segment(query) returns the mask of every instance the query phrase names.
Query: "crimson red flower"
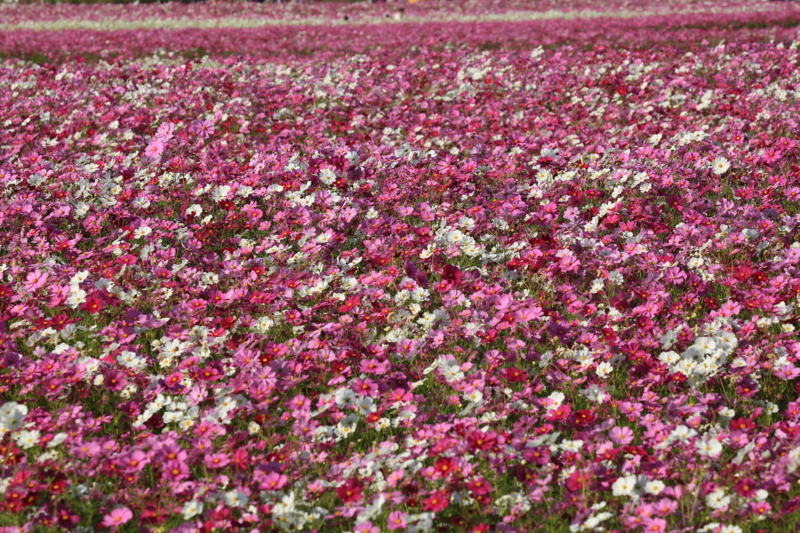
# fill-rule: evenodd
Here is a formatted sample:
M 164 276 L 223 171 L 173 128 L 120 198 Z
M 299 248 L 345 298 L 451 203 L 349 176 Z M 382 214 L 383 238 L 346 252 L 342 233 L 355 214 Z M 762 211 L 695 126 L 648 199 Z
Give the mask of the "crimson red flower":
M 491 484 L 486 481 L 483 477 L 477 477 L 466 484 L 467 489 L 469 489 L 473 495 L 482 495 L 490 493 L 492 490 Z
M 433 493 L 427 498 L 423 500 L 423 508 L 428 511 L 434 512 L 440 512 L 449 506 L 450 500 L 450 495 L 447 491 L 437 491 Z
M 67 529 L 72 529 L 77 526 L 80 520 L 80 516 L 74 512 L 64 503 L 60 503 L 56 508 L 55 517 L 60 527 Z
M 447 477 L 452 472 L 455 467 L 455 462 L 452 457 L 439 457 L 434 464 L 434 471 L 438 473 L 442 477 Z
M 589 484 L 592 478 L 591 474 L 588 472 L 576 471 L 572 472 L 565 482 L 565 487 L 572 492 L 581 490 Z
M 527 381 L 529 378 L 528 374 L 524 370 L 514 367 L 512 367 L 503 369 L 503 378 L 512 383 L 516 382 L 521 383 Z
M 489 433 L 485 433 L 479 430 L 471 431 L 467 436 L 467 442 L 473 452 L 477 450 L 488 451 L 492 449 L 496 441 L 495 436 Z
M 103 301 L 99 298 L 95 296 L 88 296 L 84 302 L 80 304 L 80 308 L 90 313 L 90 314 L 94 314 L 102 310 L 104 307 Z
M 461 283 L 463 276 L 461 270 L 457 267 L 450 264 L 446 264 L 443 268 L 442 274 L 441 275 L 443 280 L 450 282 L 454 285 L 458 285 Z
M 363 485 L 357 480 L 350 478 L 342 485 L 336 489 L 336 493 L 342 500 L 346 504 L 360 501 L 362 498 Z
M 573 416 L 574 420 L 575 426 L 580 427 L 586 427 L 593 423 L 593 422 L 597 420 L 597 415 L 590 410 L 580 410 L 575 412 Z
M 747 478 L 737 481 L 734 487 L 735 492 L 743 497 L 748 498 L 752 497 L 758 489 L 758 485 L 754 480 Z
M 746 418 L 736 418 L 731 421 L 730 426 L 730 430 L 741 430 L 745 431 L 755 429 L 755 424 L 750 419 Z

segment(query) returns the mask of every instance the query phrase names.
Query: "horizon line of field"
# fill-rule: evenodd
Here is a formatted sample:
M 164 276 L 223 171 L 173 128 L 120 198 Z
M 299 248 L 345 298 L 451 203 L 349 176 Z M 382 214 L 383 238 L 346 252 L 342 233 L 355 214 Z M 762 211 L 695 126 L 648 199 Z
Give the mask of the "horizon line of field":
M 0 31 L 6 32 L 23 30 L 40 31 L 57 31 L 80 30 L 105 31 L 148 29 L 177 30 L 188 29 L 234 29 L 287 26 L 314 26 L 373 25 L 415 23 L 419 24 L 434 23 L 526 22 L 544 20 L 588 20 L 604 18 L 619 19 L 644 18 L 662 16 L 743 14 L 747 13 L 760 14 L 769 13 L 777 10 L 764 7 L 760 9 L 750 6 L 733 8 L 712 10 L 690 10 L 608 11 L 586 10 L 569 11 L 553 10 L 537 12 L 520 12 L 478 15 L 434 16 L 425 18 L 417 17 L 403 18 L 399 20 L 374 17 L 350 21 L 318 17 L 298 19 L 276 19 L 237 17 L 228 17 L 209 19 L 176 18 L 172 19 L 148 18 L 137 20 L 98 21 L 78 19 L 51 21 L 29 21 L 13 24 L 0 24 Z

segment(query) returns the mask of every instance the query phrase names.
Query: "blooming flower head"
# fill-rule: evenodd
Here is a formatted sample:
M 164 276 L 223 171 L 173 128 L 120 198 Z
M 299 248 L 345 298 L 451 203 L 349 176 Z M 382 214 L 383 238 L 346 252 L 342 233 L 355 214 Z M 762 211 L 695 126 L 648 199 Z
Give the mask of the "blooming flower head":
M 212 122 L 209 120 L 194 120 L 191 124 L 189 131 L 202 139 L 205 139 L 216 132 Z
M 699 439 L 695 442 L 695 446 L 699 454 L 705 456 L 715 457 L 719 455 L 722 451 L 722 445 L 717 439 L 713 438 L 707 439 Z
M 631 496 L 635 490 L 637 478 L 633 475 L 619 477 L 612 485 L 612 492 L 614 496 Z
M 405 529 L 407 525 L 407 520 L 408 516 L 406 513 L 399 511 L 394 511 L 389 514 L 387 521 L 387 529 L 392 530 L 401 529 Z
M 159 140 L 154 140 L 150 142 L 145 150 L 144 155 L 149 158 L 154 159 L 158 158 L 164 152 L 164 147 L 163 143 Z
M 157 139 L 163 143 L 165 143 L 171 139 L 175 128 L 175 124 L 169 122 L 165 122 L 160 125 L 155 136 Z
M 721 156 L 714 159 L 712 163 L 712 167 L 714 174 L 719 175 L 724 174 L 730 167 L 730 163 L 725 157 L 721 157 Z
M 449 506 L 450 502 L 450 495 L 445 491 L 436 491 L 423 501 L 425 510 L 433 512 L 440 512 Z
M 119 507 L 105 515 L 101 525 L 108 528 L 116 528 L 130 521 L 133 517 L 132 511 L 126 507 Z

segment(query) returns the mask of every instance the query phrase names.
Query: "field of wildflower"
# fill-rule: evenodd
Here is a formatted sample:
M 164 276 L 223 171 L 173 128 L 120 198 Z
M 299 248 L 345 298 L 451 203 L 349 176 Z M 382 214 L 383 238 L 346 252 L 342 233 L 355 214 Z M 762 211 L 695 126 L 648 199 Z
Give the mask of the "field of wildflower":
M 800 3 L 742 0 L 645 2 L 433 1 L 412 3 L 59 5 L 0 5 L 0 533 L 76 531 L 134 533 L 297 532 L 356 533 L 496 532 L 789 533 L 800 523 Z

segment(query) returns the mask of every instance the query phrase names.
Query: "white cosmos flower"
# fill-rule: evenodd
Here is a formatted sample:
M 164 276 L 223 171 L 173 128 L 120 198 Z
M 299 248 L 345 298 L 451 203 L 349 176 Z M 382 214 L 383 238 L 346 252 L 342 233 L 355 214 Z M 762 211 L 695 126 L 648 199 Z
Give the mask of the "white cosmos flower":
M 470 392 L 466 392 L 461 396 L 467 401 L 473 403 L 479 403 L 483 401 L 483 393 L 476 389 Z
M 620 477 L 612 484 L 612 492 L 614 496 L 630 496 L 633 492 L 635 488 L 637 479 L 633 474 L 629 476 Z
M 464 241 L 464 234 L 459 230 L 453 230 L 445 233 L 443 237 L 446 244 L 450 245 L 454 244 L 458 244 Z
M 589 291 L 590 293 L 595 294 L 604 289 L 604 279 L 600 278 L 598 278 L 594 280 L 593 281 Z
M 90 272 L 86 271 L 80 271 L 74 274 L 70 280 L 70 285 L 75 286 L 79 285 L 88 278 Z
M 354 392 L 349 389 L 344 388 L 337 390 L 334 397 L 337 407 L 341 408 L 354 405 L 354 403 L 356 396 Z
M 247 495 L 243 492 L 235 489 L 225 493 L 225 501 L 228 506 L 235 507 L 243 507 L 247 504 L 248 500 Z
M 681 360 L 681 358 L 679 354 L 673 351 L 668 351 L 660 354 L 658 359 L 668 365 L 672 365 L 675 364 Z
M 81 289 L 78 289 L 73 286 L 71 289 L 71 293 L 67 300 L 67 304 L 72 308 L 76 308 L 77 306 L 85 301 L 87 295 L 85 291 Z
M 697 449 L 699 454 L 705 456 L 714 457 L 718 455 L 722 452 L 722 445 L 718 440 L 714 438 L 708 439 L 700 439 L 695 442 L 695 446 Z
M 597 375 L 601 378 L 605 378 L 609 376 L 613 370 L 613 366 L 607 362 L 603 362 L 597 365 L 596 371 Z
M 227 185 L 221 185 L 216 188 L 212 193 L 212 197 L 213 201 L 218 202 L 222 200 L 226 199 L 231 189 L 231 187 Z
M 710 354 L 714 352 L 716 348 L 716 343 L 714 338 L 708 337 L 700 337 L 695 340 L 694 345 L 695 348 L 705 355 Z
M 719 489 L 706 495 L 705 500 L 707 505 L 713 509 L 721 509 L 726 507 L 730 504 L 731 498 L 725 495 L 724 489 Z
M 13 435 L 13 437 L 17 444 L 19 446 L 23 449 L 27 449 L 31 448 L 37 444 L 41 435 L 41 433 L 37 430 L 30 430 L 28 431 L 21 431 Z
M 28 413 L 28 408 L 24 404 L 20 404 L 13 402 L 7 402 L 0 406 L 0 439 L 6 431 L 14 431 L 22 427 L 25 418 Z
M 549 410 L 555 410 L 559 408 L 562 404 L 566 397 L 564 393 L 557 391 L 550 394 L 545 400 L 545 407 Z
M 700 257 L 692 257 L 687 263 L 687 267 L 692 268 L 698 268 L 702 266 L 704 262 L 702 258 Z
M 135 230 L 134 233 L 134 237 L 137 238 L 145 237 L 151 233 L 152 229 L 146 226 L 141 226 Z
M 184 504 L 181 510 L 184 519 L 188 520 L 199 514 L 201 514 L 203 510 L 203 503 L 193 500 Z
M 326 185 L 330 185 L 334 183 L 337 178 L 335 172 L 331 169 L 325 168 L 320 170 L 320 174 L 319 176 L 321 181 Z
M 715 175 L 720 175 L 726 172 L 730 167 L 730 162 L 725 158 L 720 156 L 715 159 L 712 164 L 713 171 Z
M 684 425 L 678 425 L 669 435 L 663 443 L 658 446 L 665 447 L 677 440 L 685 444 L 690 439 L 697 435 L 696 431 Z
M 664 489 L 665 485 L 662 481 L 658 480 L 652 480 L 654 481 L 649 481 L 645 483 L 644 490 L 649 494 L 655 495 L 659 495 Z

